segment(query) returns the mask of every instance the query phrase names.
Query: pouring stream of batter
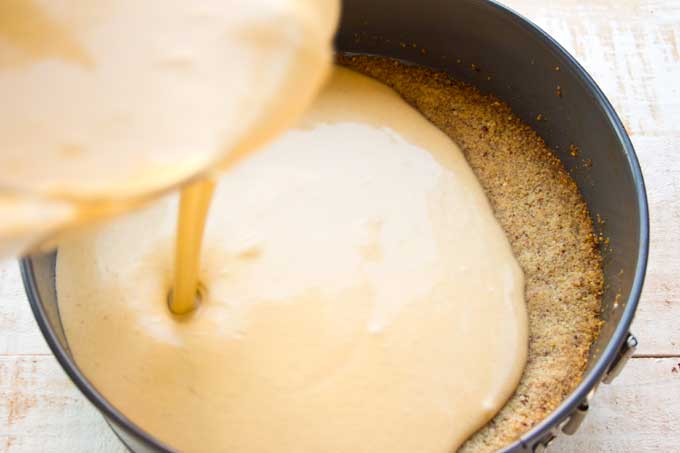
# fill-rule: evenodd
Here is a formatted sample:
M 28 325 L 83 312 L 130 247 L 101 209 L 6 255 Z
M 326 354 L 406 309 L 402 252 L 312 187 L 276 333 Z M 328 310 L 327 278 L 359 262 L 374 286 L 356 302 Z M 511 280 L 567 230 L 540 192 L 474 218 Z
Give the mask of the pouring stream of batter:
M 129 418 L 156 437 L 182 451 L 373 453 L 448 453 L 494 415 L 516 386 L 526 359 L 527 336 L 522 274 L 476 180 L 456 145 L 384 85 L 339 68 L 319 97 L 314 98 L 330 67 L 332 39 L 340 8 L 336 0 L 209 0 L 204 2 L 115 0 L 8 0 L 0 2 L 0 214 L 0 254 L 14 254 L 59 243 L 56 274 L 60 314 L 76 362 L 100 392 Z M 270 142 L 296 121 L 313 100 L 313 104 L 294 128 Z M 181 197 L 163 195 L 181 187 Z M 112 220 L 108 218 L 132 210 L 140 211 Z

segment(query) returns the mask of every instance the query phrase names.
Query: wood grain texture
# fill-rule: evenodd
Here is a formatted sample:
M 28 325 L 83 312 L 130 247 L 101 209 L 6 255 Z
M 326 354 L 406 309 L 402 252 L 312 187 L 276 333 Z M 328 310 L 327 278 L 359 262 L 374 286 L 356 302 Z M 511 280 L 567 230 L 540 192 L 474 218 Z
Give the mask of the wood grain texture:
M 680 413 L 678 406 L 680 399 L 680 358 L 667 358 L 665 359 L 632 359 L 620 377 L 613 384 L 601 386 L 592 405 L 590 412 L 576 435 L 559 437 L 551 447 L 551 453 L 617 452 L 675 452 L 680 451 L 679 435 L 680 431 Z
M 560 438 L 551 451 L 561 453 L 581 452 L 638 453 L 680 450 L 680 224 L 680 12 L 680 1 L 674 0 L 506 0 L 507 4 L 537 23 L 574 54 L 598 82 L 621 116 L 635 144 L 647 183 L 651 210 L 652 241 L 648 276 L 639 312 L 633 329 L 642 343 L 637 355 L 662 357 L 633 359 L 614 385 L 600 387 L 583 427 L 575 436 Z M 17 266 L 14 262 L 0 262 L 0 453 L 35 452 L 121 452 L 125 451 L 92 406 L 80 395 L 51 356 L 33 320 L 22 289 Z
M 69 381 L 52 356 L 30 355 L 12 356 L 2 355 L 0 359 L 0 453 L 21 452 L 87 452 L 96 453 L 121 452 L 125 450 L 97 412 Z

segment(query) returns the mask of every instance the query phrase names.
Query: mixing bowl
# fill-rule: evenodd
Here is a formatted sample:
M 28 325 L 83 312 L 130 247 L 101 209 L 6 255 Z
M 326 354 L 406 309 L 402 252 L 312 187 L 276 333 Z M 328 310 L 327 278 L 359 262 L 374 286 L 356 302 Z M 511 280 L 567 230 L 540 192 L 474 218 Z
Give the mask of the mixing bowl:
M 472 0 L 346 0 L 336 44 L 339 51 L 387 56 L 446 71 L 456 78 L 478 86 L 483 91 L 493 93 L 508 103 L 523 120 L 534 127 L 561 160 L 576 182 L 592 213 L 600 216 L 605 222 L 595 222 L 596 231 L 609 239 L 609 246 L 603 251 L 606 287 L 602 303 L 603 326 L 597 342 L 593 345 L 587 370 L 581 383 L 556 410 L 505 450 L 515 452 L 542 451 L 558 432 L 574 433 L 587 412 L 594 392 L 601 382 L 609 382 L 615 377 L 638 343 L 629 331 L 642 289 L 648 250 L 648 211 L 643 180 L 632 145 L 618 117 L 604 95 L 582 67 L 548 35 L 524 18 L 492 1 Z M 25 289 L 38 324 L 58 361 L 75 384 L 98 409 L 128 448 L 136 452 L 173 451 L 134 424 L 115 408 L 115 403 L 106 400 L 80 371 L 69 350 L 60 320 L 55 284 L 55 253 L 30 256 L 21 261 Z M 579 159 L 570 155 L 570 145 L 579 146 Z M 550 121 L 536 121 L 539 114 Z

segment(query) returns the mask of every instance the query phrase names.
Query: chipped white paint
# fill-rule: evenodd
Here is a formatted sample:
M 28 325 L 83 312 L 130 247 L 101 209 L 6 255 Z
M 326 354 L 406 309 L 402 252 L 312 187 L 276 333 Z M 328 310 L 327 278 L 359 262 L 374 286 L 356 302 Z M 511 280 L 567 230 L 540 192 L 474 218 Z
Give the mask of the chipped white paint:
M 19 452 L 86 452 L 96 453 L 121 452 L 125 451 L 94 408 L 83 398 L 61 370 L 55 359 L 49 355 L 0 356 L 0 453 Z
M 560 438 L 551 451 L 560 453 L 575 452 L 636 452 L 677 451 L 680 444 L 680 251 L 680 160 L 677 149 L 680 139 L 680 3 L 676 0 L 505 0 L 509 5 L 531 19 L 554 36 L 575 55 L 599 83 L 622 117 L 634 141 L 647 182 L 652 215 L 652 245 L 647 283 L 634 330 L 642 342 L 638 355 L 665 358 L 635 358 L 612 386 L 602 386 L 594 402 L 592 411 L 577 436 Z M 93 407 L 80 395 L 51 356 L 33 320 L 22 289 L 17 266 L 12 262 L 0 262 L 0 453 L 40 452 L 125 452 Z

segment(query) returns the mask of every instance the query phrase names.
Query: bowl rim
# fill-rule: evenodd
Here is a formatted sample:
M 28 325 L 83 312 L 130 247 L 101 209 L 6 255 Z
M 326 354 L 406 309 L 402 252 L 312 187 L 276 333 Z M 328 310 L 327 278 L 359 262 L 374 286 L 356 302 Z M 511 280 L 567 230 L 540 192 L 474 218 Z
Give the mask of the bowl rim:
M 560 65 L 566 65 L 595 98 L 616 134 L 626 156 L 635 187 L 636 201 L 639 213 L 639 229 L 637 263 L 629 297 L 615 331 L 595 364 L 584 375 L 582 380 L 566 399 L 543 420 L 515 441 L 504 448 L 502 452 L 528 450 L 549 433 L 578 407 L 599 384 L 626 338 L 637 308 L 644 282 L 649 250 L 649 218 L 648 203 L 644 181 L 637 156 L 631 141 L 619 117 L 603 92 L 584 68 L 556 40 L 534 23 L 512 9 L 493 0 L 484 0 L 489 6 L 510 17 L 526 31 L 548 44 L 562 61 Z M 124 415 L 99 392 L 80 371 L 74 361 L 61 345 L 49 324 L 36 287 L 32 261 L 30 257 L 20 259 L 20 269 L 25 291 L 36 321 L 50 349 L 69 378 L 80 391 L 100 412 L 109 424 L 113 424 L 127 434 L 142 441 L 146 446 L 162 452 L 171 452 L 175 451 L 142 429 Z M 130 447 L 114 428 L 115 433 L 126 447 L 132 451 Z

